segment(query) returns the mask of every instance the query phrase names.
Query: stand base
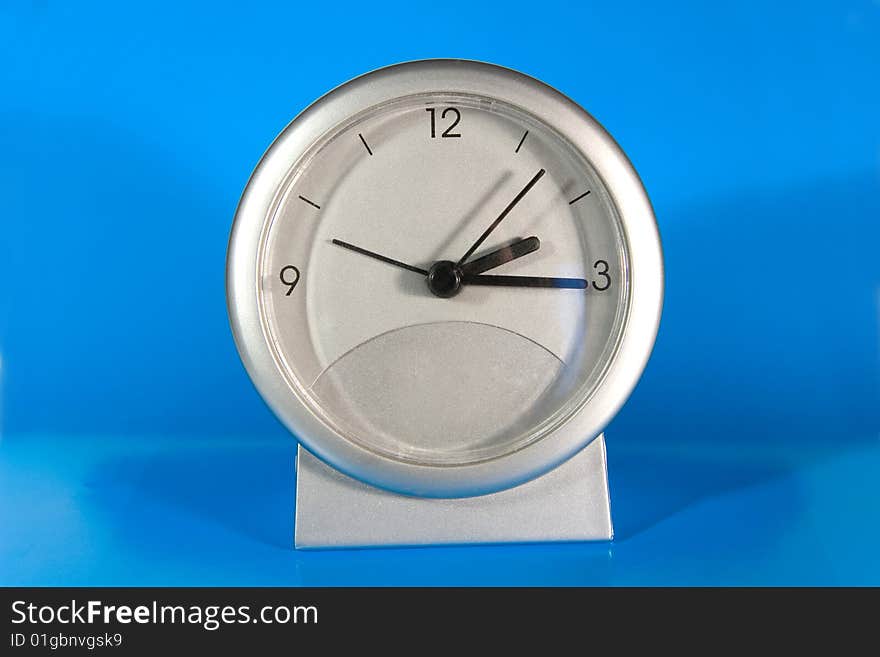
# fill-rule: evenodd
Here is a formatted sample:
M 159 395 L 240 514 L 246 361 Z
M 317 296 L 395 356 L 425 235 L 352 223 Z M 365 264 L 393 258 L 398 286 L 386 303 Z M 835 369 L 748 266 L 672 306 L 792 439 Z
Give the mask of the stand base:
M 329 548 L 525 542 L 610 540 L 613 535 L 607 477 L 604 436 L 600 435 L 578 454 L 547 474 L 514 488 L 483 496 L 459 499 L 438 499 L 403 496 L 364 484 L 333 469 L 299 446 L 297 462 L 295 544 L 296 548 Z

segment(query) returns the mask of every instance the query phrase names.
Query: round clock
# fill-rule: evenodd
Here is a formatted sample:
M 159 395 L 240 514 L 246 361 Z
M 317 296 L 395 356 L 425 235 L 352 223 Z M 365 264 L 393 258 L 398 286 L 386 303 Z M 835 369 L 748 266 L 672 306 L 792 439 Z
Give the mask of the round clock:
M 636 172 L 617 144 L 590 115 L 560 92 L 524 74 L 489 64 L 454 60 L 427 60 L 391 66 L 356 78 L 317 100 L 284 129 L 261 159 L 241 198 L 232 229 L 227 262 L 228 309 L 235 340 L 248 373 L 269 406 L 309 451 L 339 470 L 364 482 L 405 494 L 434 497 L 469 497 L 518 485 L 561 464 L 598 436 L 627 398 L 649 358 L 661 315 L 663 276 L 661 247 L 652 208 Z

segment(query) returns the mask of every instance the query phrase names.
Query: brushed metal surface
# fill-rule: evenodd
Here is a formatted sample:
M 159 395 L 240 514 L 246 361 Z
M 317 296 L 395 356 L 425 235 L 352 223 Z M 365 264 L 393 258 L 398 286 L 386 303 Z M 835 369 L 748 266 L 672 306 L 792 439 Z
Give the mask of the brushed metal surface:
M 519 486 L 491 494 L 461 499 L 423 498 L 405 496 L 365 484 L 331 468 L 299 446 L 297 468 L 295 546 L 300 549 L 490 543 L 610 540 L 613 534 L 607 477 L 604 436 L 600 436 L 572 458 L 548 473 Z

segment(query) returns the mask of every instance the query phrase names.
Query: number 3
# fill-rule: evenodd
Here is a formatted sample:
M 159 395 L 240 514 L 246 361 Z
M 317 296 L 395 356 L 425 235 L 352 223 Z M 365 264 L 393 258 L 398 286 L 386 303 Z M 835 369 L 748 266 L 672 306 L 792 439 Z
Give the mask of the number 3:
M 595 281 L 592 282 L 592 286 L 598 291 L 603 291 L 608 289 L 611 285 L 611 278 L 609 274 L 609 264 L 603 260 L 597 260 L 594 264 L 594 269 L 597 269 L 597 274 L 605 279 L 605 284 L 602 286 L 597 285 Z

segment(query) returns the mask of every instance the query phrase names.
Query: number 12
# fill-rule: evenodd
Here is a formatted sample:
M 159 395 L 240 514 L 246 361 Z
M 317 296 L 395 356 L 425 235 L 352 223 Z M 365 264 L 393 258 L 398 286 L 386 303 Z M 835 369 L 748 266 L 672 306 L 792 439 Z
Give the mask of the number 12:
M 457 108 L 451 107 L 446 107 L 441 114 L 441 119 L 446 119 L 448 114 L 454 114 L 454 121 L 441 133 L 440 138 L 457 138 L 461 137 L 461 133 L 455 133 L 451 132 L 458 124 L 461 118 L 460 112 Z M 436 137 L 436 108 L 426 108 L 426 111 L 430 113 L 430 135 L 432 139 Z

